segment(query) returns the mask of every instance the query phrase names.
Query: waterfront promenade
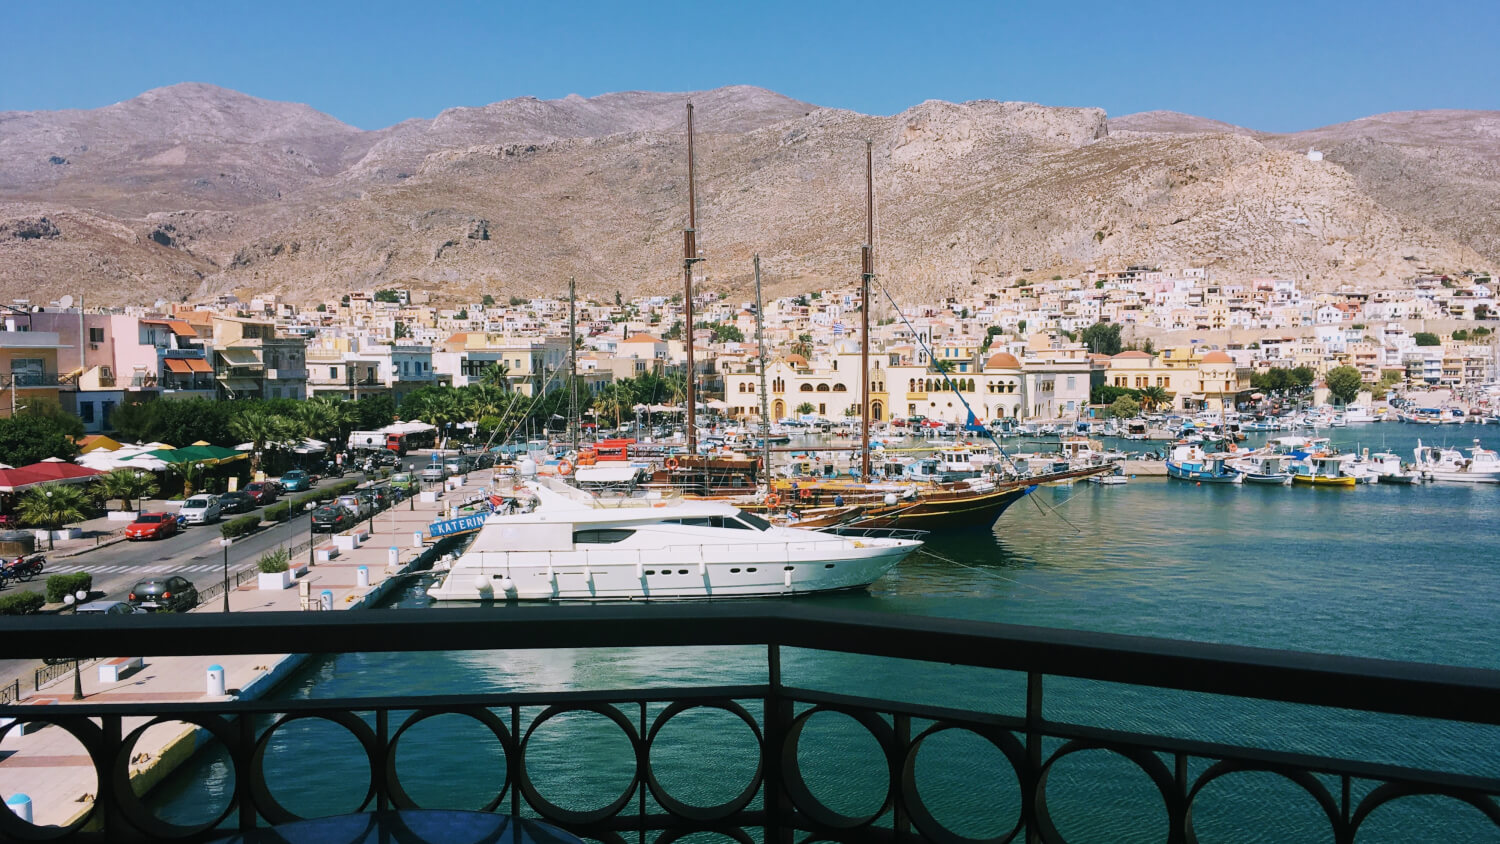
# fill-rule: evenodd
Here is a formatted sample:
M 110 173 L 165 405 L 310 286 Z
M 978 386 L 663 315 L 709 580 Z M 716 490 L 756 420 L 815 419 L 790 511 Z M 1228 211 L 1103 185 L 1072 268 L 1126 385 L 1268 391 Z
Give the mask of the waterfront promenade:
M 434 547 L 425 530 L 441 510 L 479 492 L 478 473 L 464 487 L 438 494 L 433 502 L 410 499 L 359 523 L 358 533 L 374 530 L 358 546 L 311 566 L 288 589 L 260 590 L 254 580 L 229 591 L 229 612 L 319 611 L 328 592 L 333 610 L 359 609 L 382 595 Z M 110 660 L 83 664 L 79 673 L 85 703 L 140 703 L 197 702 L 262 697 L 302 663 L 303 654 L 242 654 L 218 657 L 143 657 L 144 666 L 112 682 L 102 680 L 100 668 Z M 21 792 L 30 797 L 34 824 L 68 825 L 89 809 L 98 790 L 96 773 L 85 750 L 70 733 L 51 725 L 22 731 L 13 725 L 0 742 L 0 794 L 8 799 Z M 147 791 L 190 755 L 195 746 L 195 728 L 179 722 L 153 725 L 138 741 L 132 753 L 131 775 L 139 790 Z M 32 676 L 0 678 L 8 684 L 19 678 L 25 704 L 41 707 L 64 707 L 73 702 L 75 675 L 69 669 L 32 693 Z M 209 696 L 209 669 L 216 664 L 223 670 L 226 696 Z M 192 613 L 223 612 L 223 595 L 214 595 L 195 608 Z M 323 550 L 335 546 L 334 536 L 320 535 L 312 547 Z M 146 723 L 148 718 L 126 719 L 126 731 Z M 307 566 L 308 556 L 305 547 L 293 565 Z M 368 570 L 368 585 L 359 585 L 361 566 Z M 300 583 L 308 583 L 307 607 Z M 414 542 L 414 532 L 424 537 L 420 548 Z

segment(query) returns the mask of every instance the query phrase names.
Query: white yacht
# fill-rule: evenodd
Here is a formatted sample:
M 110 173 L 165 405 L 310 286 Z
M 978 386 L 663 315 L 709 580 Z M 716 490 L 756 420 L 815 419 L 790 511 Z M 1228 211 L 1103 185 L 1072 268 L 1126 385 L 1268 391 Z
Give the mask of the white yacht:
M 1414 452 L 1416 468 L 1427 480 L 1446 482 L 1488 483 L 1500 483 L 1500 457 L 1493 451 L 1482 447 L 1476 438 L 1468 458 L 1456 449 L 1423 446 L 1419 439 Z
M 923 544 L 920 540 L 886 535 L 846 536 L 774 525 L 722 502 L 645 499 L 602 500 L 554 481 L 540 480 L 525 485 L 539 502 L 531 512 L 489 515 L 471 545 L 427 593 L 435 599 L 449 601 L 521 600 L 648 600 L 778 596 L 861 588 L 875 581 Z

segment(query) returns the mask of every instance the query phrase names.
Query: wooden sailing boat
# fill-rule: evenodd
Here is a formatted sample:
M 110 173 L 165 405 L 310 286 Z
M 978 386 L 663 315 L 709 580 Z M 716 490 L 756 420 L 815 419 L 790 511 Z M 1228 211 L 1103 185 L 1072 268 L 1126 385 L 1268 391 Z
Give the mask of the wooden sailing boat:
M 796 478 L 776 481 L 762 506 L 774 510 L 780 508 L 796 514 L 796 523 L 803 526 L 855 525 L 861 527 L 894 527 L 926 529 L 964 527 L 989 527 L 1010 505 L 1043 483 L 1074 480 L 1115 470 L 1111 464 L 1036 475 L 1016 473 L 1008 476 L 1000 474 L 951 482 L 880 481 L 871 476 L 869 446 L 870 409 L 869 372 L 871 289 L 873 278 L 873 145 L 866 141 L 866 237 L 861 249 L 861 441 L 860 478 L 854 479 Z
M 764 468 L 763 461 L 752 455 L 729 453 L 708 455 L 699 453 L 696 411 L 697 388 L 694 349 L 694 294 L 692 281 L 694 265 L 703 260 L 698 253 L 696 236 L 695 163 L 693 136 L 693 105 L 686 105 L 688 160 L 688 221 L 684 233 L 683 279 L 684 287 L 684 332 L 687 373 L 685 381 L 686 419 L 685 429 L 687 453 L 667 458 L 644 486 L 671 489 L 691 495 L 712 497 L 753 493 Z

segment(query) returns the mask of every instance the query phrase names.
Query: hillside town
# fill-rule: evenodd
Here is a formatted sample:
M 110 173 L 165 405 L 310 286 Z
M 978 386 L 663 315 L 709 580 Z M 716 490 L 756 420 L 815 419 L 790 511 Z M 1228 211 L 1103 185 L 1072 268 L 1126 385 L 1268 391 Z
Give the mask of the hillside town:
M 1072 278 L 1026 279 L 941 303 L 872 310 L 871 417 L 875 421 L 914 416 L 963 422 L 967 406 L 984 419 L 1057 420 L 1083 416 L 1098 384 L 1129 390 L 1159 388 L 1178 411 L 1219 410 L 1252 392 L 1255 373 L 1308 366 L 1320 377 L 1334 366 L 1355 366 L 1368 388 L 1435 387 L 1470 390 L 1495 379 L 1494 284 L 1488 274 L 1415 275 L 1403 289 L 1309 294 L 1289 279 L 1218 284 L 1206 270 L 1134 266 Z M 79 309 L 71 301 L 3 306 L 0 371 L 9 399 L 0 402 L 1 417 L 37 398 L 50 399 L 80 419 L 89 433 L 109 432 L 116 408 L 157 399 L 360 399 L 384 394 L 397 403 L 419 388 L 492 382 L 528 397 L 560 388 L 574 365 L 581 388 L 596 396 L 613 383 L 639 376 L 686 377 L 681 295 L 577 302 L 577 357 L 569 361 L 569 303 L 563 298 L 494 300 L 445 307 L 400 289 L 358 291 L 308 309 L 268 296 L 157 308 Z M 697 385 L 732 419 L 760 416 L 759 328 L 766 348 L 766 407 L 772 420 L 807 414 L 833 419 L 859 414 L 859 291 L 853 286 L 770 299 L 759 322 L 754 302 L 717 292 L 698 293 L 693 339 Z

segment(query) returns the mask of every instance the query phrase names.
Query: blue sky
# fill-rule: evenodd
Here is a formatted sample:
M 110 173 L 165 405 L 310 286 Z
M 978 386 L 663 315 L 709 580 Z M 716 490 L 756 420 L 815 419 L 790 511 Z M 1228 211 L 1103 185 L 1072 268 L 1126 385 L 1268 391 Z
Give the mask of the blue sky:
M 820 105 L 891 115 L 925 99 L 997 99 L 1104 108 L 1113 115 L 1152 109 L 1185 111 L 1269 131 L 1295 131 L 1385 111 L 1425 108 L 1500 109 L 1500 0 L 1165 2 L 1151 0 L 1047 2 L 771 2 L 757 3 L 435 2 L 230 0 L 161 4 L 86 1 L 71 4 L 9 3 L 0 25 L 0 110 L 94 108 L 129 98 L 145 90 L 182 81 L 210 82 L 264 98 L 304 102 L 361 128 L 377 128 L 461 105 L 480 105 L 516 96 L 556 97 L 634 89 L 693 90 L 732 84 L 755 84 Z

